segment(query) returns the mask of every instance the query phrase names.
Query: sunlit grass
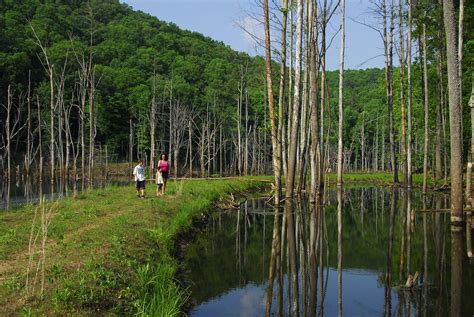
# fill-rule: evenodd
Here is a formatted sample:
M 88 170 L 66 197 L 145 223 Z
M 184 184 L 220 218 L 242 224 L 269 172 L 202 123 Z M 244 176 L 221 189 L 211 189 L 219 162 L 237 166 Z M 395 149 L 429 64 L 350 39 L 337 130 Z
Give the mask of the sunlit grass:
M 0 213 L 0 261 L 7 263 L 4 276 L 11 277 L 0 283 L 0 307 L 15 307 L 13 311 L 4 311 L 0 308 L 0 315 L 27 311 L 33 315 L 65 315 L 71 312 L 88 315 L 99 312 L 125 315 L 176 316 L 187 296 L 178 286 L 175 280 L 176 263 L 173 257 L 176 239 L 179 233 L 193 226 L 193 219 L 208 211 L 217 199 L 232 192 L 244 191 L 251 188 L 264 187 L 268 177 L 248 177 L 231 179 L 207 180 L 169 181 L 166 196 L 155 197 L 155 188 L 151 183 L 147 184 L 145 200 L 137 198 L 133 186 L 111 186 L 101 189 L 88 190 L 75 197 L 69 197 L 59 201 L 59 206 L 50 226 L 47 250 L 46 270 L 48 283 L 43 298 L 30 298 L 25 307 L 10 305 L 19 301 L 23 294 L 24 265 L 27 259 L 28 235 L 33 215 L 33 206 L 24 206 L 13 211 Z M 148 274 L 143 271 L 148 264 Z M 12 281 L 16 281 L 13 288 Z
M 393 184 L 393 174 L 389 172 L 353 172 L 349 173 L 343 173 L 343 180 L 345 184 L 358 183 L 371 184 L 386 185 Z M 435 180 L 430 173 L 427 178 L 427 184 L 432 187 L 435 186 L 440 186 L 444 184 L 444 179 L 440 180 Z M 412 174 L 412 182 L 414 186 L 422 186 L 423 182 L 423 174 Z M 332 183 L 336 182 L 337 178 L 337 173 L 330 173 L 327 175 L 330 182 Z M 404 180 L 403 173 L 398 173 L 399 182 L 402 184 Z

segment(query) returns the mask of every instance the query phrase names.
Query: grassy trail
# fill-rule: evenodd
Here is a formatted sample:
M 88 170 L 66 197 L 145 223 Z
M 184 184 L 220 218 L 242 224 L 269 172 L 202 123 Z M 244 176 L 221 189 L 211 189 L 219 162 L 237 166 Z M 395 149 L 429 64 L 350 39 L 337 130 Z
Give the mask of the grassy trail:
M 28 244 L 35 207 L 25 206 L 12 212 L 0 213 L 0 315 L 61 315 L 73 313 L 79 315 L 103 314 L 124 315 L 137 313 L 145 315 L 177 315 L 185 297 L 174 280 L 177 264 L 172 255 L 177 234 L 191 227 L 193 219 L 208 211 L 219 198 L 234 192 L 239 192 L 265 186 L 268 177 L 247 177 L 242 178 L 173 181 L 169 181 L 166 196 L 158 198 L 154 196 L 155 187 L 147 183 L 146 199 L 138 199 L 132 186 L 118 187 L 111 186 L 104 189 L 87 191 L 74 198 L 66 198 L 58 201 L 48 231 L 48 239 L 45 248 L 45 288 L 42 299 L 38 294 L 39 282 L 35 286 L 37 296 L 25 296 L 25 283 L 29 257 Z M 41 253 L 37 253 L 33 259 L 34 271 Z

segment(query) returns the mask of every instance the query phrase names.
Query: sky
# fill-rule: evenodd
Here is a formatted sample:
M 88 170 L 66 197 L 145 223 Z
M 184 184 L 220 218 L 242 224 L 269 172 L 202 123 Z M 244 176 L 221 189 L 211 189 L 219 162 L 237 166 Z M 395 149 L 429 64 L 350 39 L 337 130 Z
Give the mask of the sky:
M 243 30 L 242 25 L 254 34 L 263 35 L 263 25 L 255 17 L 262 14 L 261 10 L 256 5 L 254 0 L 120 0 L 136 10 L 140 10 L 167 22 L 172 22 L 181 28 L 201 33 L 216 40 L 221 41 L 238 51 L 246 52 L 251 55 L 263 55 L 263 51 L 249 34 Z M 379 33 L 355 21 L 362 22 L 368 24 L 377 23 L 370 13 L 370 0 L 346 0 L 346 22 L 345 69 L 361 69 L 384 66 L 383 45 Z M 340 21 L 339 9 L 337 10 L 328 29 L 328 39 L 333 39 L 327 55 L 327 69 L 334 70 L 339 69 L 339 62 L 340 38 L 338 33 Z M 335 4 L 336 0 L 332 0 Z

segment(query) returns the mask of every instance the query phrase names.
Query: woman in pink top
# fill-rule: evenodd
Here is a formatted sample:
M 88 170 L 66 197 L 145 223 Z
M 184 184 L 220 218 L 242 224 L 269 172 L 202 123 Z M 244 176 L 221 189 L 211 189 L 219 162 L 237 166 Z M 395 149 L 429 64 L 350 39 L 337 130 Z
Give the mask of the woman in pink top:
M 162 195 L 164 195 L 167 181 L 167 179 L 169 179 L 170 168 L 170 164 L 169 164 L 167 155 L 166 154 L 162 154 L 158 163 L 158 170 L 161 171 L 163 180 Z

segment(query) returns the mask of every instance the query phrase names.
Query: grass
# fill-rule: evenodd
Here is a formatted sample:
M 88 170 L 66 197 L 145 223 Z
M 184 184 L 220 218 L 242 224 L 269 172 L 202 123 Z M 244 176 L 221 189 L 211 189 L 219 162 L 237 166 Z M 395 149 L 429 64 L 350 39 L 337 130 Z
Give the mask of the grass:
M 173 316 L 180 315 L 180 308 L 187 297 L 174 280 L 178 264 L 173 255 L 178 234 L 193 227 L 193 219 L 207 212 L 219 198 L 234 192 L 239 192 L 262 186 L 269 177 L 246 177 L 233 179 L 174 181 L 169 182 L 166 196 L 158 198 L 154 197 L 155 188 L 149 184 L 146 189 L 147 199 L 138 199 L 132 186 L 119 187 L 115 186 L 83 192 L 76 197 L 61 200 L 49 227 L 45 269 L 46 285 L 43 295 L 25 296 L 25 277 L 28 264 L 28 243 L 34 211 L 31 205 L 0 214 L 0 315 L 105 315 L 160 315 Z
M 352 173 L 343 173 L 343 179 L 344 183 L 349 185 L 354 184 L 368 184 L 385 185 L 389 185 L 393 184 L 393 177 L 392 173 L 388 172 L 354 172 Z M 431 173 L 427 178 L 427 182 L 428 186 L 432 187 L 436 187 L 444 185 L 444 179 L 438 180 L 433 179 Z M 412 174 L 412 180 L 413 186 L 423 186 L 423 174 Z M 337 182 L 337 173 L 329 173 L 328 176 L 330 184 Z M 403 182 L 403 177 L 402 173 L 399 173 L 399 180 L 402 185 Z

